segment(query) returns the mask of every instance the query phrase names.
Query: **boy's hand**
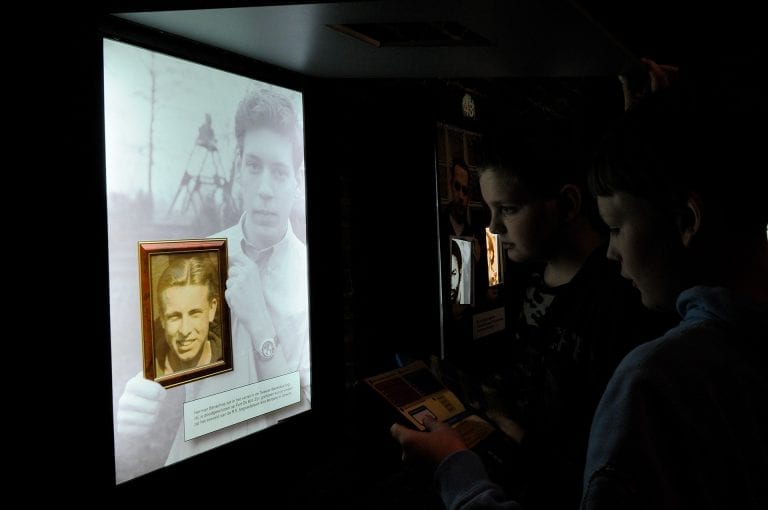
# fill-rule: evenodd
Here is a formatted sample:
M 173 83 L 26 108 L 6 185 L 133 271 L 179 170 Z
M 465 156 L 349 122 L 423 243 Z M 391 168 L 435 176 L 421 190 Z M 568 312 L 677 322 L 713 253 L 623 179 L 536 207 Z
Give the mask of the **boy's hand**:
M 426 461 L 435 465 L 439 464 L 446 457 L 454 452 L 467 449 L 467 446 L 459 433 L 448 425 L 426 417 L 423 422 L 427 429 L 425 432 L 414 430 L 410 428 L 396 423 L 391 426 L 390 431 L 393 438 L 402 446 L 402 457 L 404 461 Z

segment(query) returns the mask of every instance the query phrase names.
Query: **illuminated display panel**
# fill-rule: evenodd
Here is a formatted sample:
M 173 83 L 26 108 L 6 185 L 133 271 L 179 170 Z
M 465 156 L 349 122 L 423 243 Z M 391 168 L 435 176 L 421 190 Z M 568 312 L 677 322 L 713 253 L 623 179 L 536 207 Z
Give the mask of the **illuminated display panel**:
M 308 271 L 307 267 L 303 92 L 211 67 L 104 37 L 104 126 L 107 208 L 112 384 L 116 480 L 118 484 L 267 428 L 311 408 Z M 217 292 L 211 292 L 198 256 L 208 240 L 216 240 L 217 251 L 206 255 L 213 260 L 226 252 L 226 261 L 217 265 Z M 145 272 L 140 263 L 140 242 L 145 246 L 174 246 L 170 252 L 155 249 Z M 162 384 L 164 371 L 173 375 L 172 384 Z M 219 357 L 227 361 L 219 370 Z

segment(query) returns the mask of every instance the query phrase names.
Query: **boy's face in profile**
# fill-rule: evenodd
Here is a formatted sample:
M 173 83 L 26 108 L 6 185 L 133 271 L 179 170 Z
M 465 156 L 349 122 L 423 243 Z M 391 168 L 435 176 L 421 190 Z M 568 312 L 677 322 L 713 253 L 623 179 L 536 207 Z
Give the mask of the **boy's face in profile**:
M 547 257 L 551 252 L 551 247 L 559 227 L 559 216 L 556 199 L 547 200 L 534 197 L 514 178 L 510 178 L 498 171 L 489 170 L 482 173 L 479 181 L 482 195 L 491 212 L 490 228 L 492 233 L 499 234 L 499 238 L 508 258 L 515 262 L 524 262 Z
M 681 263 L 684 250 L 676 229 L 668 220 L 663 220 L 650 202 L 624 192 L 618 192 L 609 196 L 597 196 L 597 202 L 600 215 L 609 228 L 610 234 L 607 257 L 620 263 L 622 276 L 630 280 L 640 293 L 643 305 L 649 309 L 674 310 L 676 297 L 683 288 L 681 273 Z
M 176 357 L 184 363 L 189 363 L 198 359 L 208 338 L 209 325 L 214 319 L 217 306 L 217 298 L 209 299 L 209 288 L 204 285 L 185 285 L 166 288 L 160 296 L 162 313 L 161 321 L 165 334 L 167 344 Z
M 293 146 L 290 139 L 266 128 L 248 130 L 244 136 L 240 176 L 243 193 L 243 204 L 246 215 L 246 230 L 257 238 L 248 240 L 262 247 L 270 246 L 281 240 L 285 233 L 294 202 L 298 196 L 299 186 L 293 166 Z

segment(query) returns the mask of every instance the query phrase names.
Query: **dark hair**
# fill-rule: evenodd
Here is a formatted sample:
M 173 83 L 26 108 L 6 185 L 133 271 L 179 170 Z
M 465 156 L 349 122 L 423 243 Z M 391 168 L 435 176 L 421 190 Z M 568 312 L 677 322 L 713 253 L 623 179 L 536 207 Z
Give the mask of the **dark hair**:
M 457 257 L 459 271 L 461 271 L 463 262 L 461 250 L 458 241 L 451 239 L 451 255 Z
M 176 287 L 192 285 L 205 285 L 208 289 L 208 301 L 219 294 L 218 281 L 215 276 L 215 271 L 213 265 L 205 256 L 199 255 L 193 255 L 189 257 L 171 257 L 170 262 L 159 278 L 157 286 L 157 293 L 161 310 L 164 306 L 163 300 L 161 296 L 163 291 L 171 287 Z
M 699 194 L 711 210 L 717 209 L 719 215 L 729 228 L 744 231 L 765 230 L 768 212 L 758 174 L 765 171 L 763 148 L 765 141 L 764 129 L 754 129 L 741 112 L 720 108 L 717 94 L 698 88 L 692 83 L 681 80 L 668 88 L 643 99 L 633 106 L 606 136 L 597 151 L 589 177 L 589 188 L 594 195 L 603 196 L 623 192 L 649 200 L 663 216 L 671 217 L 684 208 L 690 191 Z
M 463 261 L 462 256 L 461 250 L 459 244 L 455 239 L 451 239 L 451 257 L 456 257 L 457 261 L 458 280 L 459 288 L 461 287 L 461 282 Z M 458 295 L 458 288 L 457 290 L 456 301 L 460 302 L 460 298 Z M 449 276 L 449 283 L 451 283 L 450 290 L 453 291 L 452 283 Z
M 518 144 L 506 143 L 502 140 L 494 140 L 488 159 L 489 163 L 479 169 L 479 174 L 494 172 L 519 183 L 530 193 L 537 197 L 547 199 L 557 197 L 562 187 L 568 184 L 577 186 L 582 192 L 582 212 L 592 225 L 602 231 L 605 227 L 599 216 L 594 198 L 590 196 L 587 186 L 587 176 L 590 165 L 589 147 L 580 145 L 576 140 L 554 137 L 536 142 L 530 141 Z
M 299 128 L 297 116 L 289 100 L 279 93 L 266 89 L 261 89 L 250 91 L 240 102 L 235 119 L 235 130 L 238 154 L 242 154 L 245 133 L 250 130 L 260 128 L 267 128 L 289 139 L 293 146 L 293 155 L 294 173 L 301 166 L 303 155 L 302 136 Z

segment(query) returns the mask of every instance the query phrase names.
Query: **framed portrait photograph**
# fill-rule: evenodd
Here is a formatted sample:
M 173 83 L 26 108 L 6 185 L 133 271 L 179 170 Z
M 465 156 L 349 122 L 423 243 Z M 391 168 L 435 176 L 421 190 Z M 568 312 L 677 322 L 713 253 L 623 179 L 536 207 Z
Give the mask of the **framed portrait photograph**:
M 474 241 L 472 238 L 459 236 L 450 236 L 449 240 L 450 246 L 449 255 L 450 253 L 450 302 L 460 305 L 474 305 L 474 262 L 473 251 Z
M 488 270 L 488 283 L 489 287 L 497 286 L 503 283 L 503 257 L 501 253 L 502 249 L 499 235 L 491 233 L 490 228 L 485 227 L 486 239 L 486 255 Z
M 142 342 L 144 376 L 168 388 L 233 370 L 232 355 L 232 343 L 228 310 L 224 295 L 227 272 L 227 239 L 201 239 L 197 240 L 138 241 L 141 306 Z

